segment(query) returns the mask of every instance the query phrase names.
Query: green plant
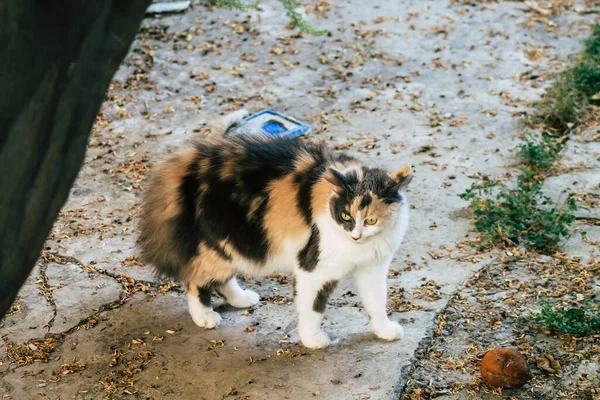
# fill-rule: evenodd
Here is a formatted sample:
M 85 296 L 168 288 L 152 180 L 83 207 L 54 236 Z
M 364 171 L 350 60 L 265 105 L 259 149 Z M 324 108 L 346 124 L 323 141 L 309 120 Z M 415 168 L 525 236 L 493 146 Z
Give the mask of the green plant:
M 557 78 L 553 84 L 548 88 L 544 98 L 537 103 L 537 114 L 534 119 L 539 122 L 543 122 L 550 127 L 562 132 L 568 130 L 570 125 L 578 121 L 584 112 L 587 101 L 584 95 L 576 89 L 575 78 L 572 70 L 567 70 Z
M 587 97 L 592 96 L 600 91 L 600 57 L 584 56 L 582 59 L 572 70 L 574 85 L 574 89 Z
M 299 5 L 297 0 L 279 0 L 282 5 L 286 11 L 286 13 L 290 19 L 292 26 L 299 28 L 301 31 L 312 35 L 319 36 L 326 34 L 328 31 L 324 29 L 317 29 L 312 26 L 305 21 L 301 14 L 296 11 Z
M 538 112 L 535 121 L 543 122 L 550 127 L 561 132 L 567 131 L 574 124 L 579 122 L 588 115 L 589 101 L 590 97 L 600 92 L 600 25 L 594 24 L 592 28 L 592 35 L 584 42 L 585 48 L 578 62 L 558 76 L 554 83 L 549 87 L 543 99 L 537 103 Z
M 585 41 L 585 53 L 591 56 L 600 56 L 600 25 L 596 24 L 591 25 L 592 32 L 592 36 Z
M 234 10 L 245 11 L 258 9 L 259 3 L 245 3 L 240 0 L 207 0 L 210 4 L 215 5 L 219 5 L 228 7 Z
M 563 333 L 581 336 L 588 336 L 596 333 L 600 333 L 600 317 L 597 310 L 594 309 L 589 302 L 582 304 L 580 308 L 566 308 L 555 306 L 550 300 L 545 300 L 540 303 L 540 313 L 534 316 L 535 321 L 546 325 L 549 329 L 553 329 Z
M 518 155 L 523 158 L 526 164 L 535 168 L 546 169 L 552 166 L 557 159 L 562 146 L 558 141 L 546 135 L 538 139 L 534 138 L 529 134 L 529 140 L 525 143 L 520 145 L 519 148 Z
M 324 29 L 317 29 L 307 22 L 296 9 L 300 6 L 297 0 L 278 0 L 284 8 L 292 26 L 300 29 L 302 32 L 316 36 L 320 36 L 327 33 L 328 31 Z M 245 3 L 240 0 L 208 0 L 208 2 L 214 5 L 222 5 L 236 10 L 245 11 L 252 9 L 258 9 L 259 3 Z
M 574 198 L 570 195 L 561 207 L 556 206 L 550 207 L 551 200 L 541 192 L 541 182 L 537 181 L 535 173 L 529 169 L 524 169 L 523 174 L 519 176 L 516 188 L 512 189 L 501 183 L 487 183 L 483 185 L 475 184 L 459 196 L 463 199 L 468 200 L 475 216 L 475 227 L 479 233 L 483 233 L 490 244 L 522 244 L 529 248 L 545 252 L 556 250 L 563 238 L 568 237 L 570 225 L 576 220 L 573 212 L 576 208 Z

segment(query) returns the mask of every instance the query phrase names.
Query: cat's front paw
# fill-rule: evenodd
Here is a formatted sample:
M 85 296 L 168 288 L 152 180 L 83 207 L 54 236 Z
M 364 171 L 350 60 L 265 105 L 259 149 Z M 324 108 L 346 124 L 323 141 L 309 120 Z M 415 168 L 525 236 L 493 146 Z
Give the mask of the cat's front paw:
M 321 331 L 317 332 L 319 333 L 313 334 L 300 334 L 300 338 L 304 346 L 311 349 L 316 349 L 323 348 L 327 347 L 330 343 L 330 339 L 329 339 L 328 335 Z
M 216 312 L 211 310 L 211 311 L 198 312 L 194 312 L 190 311 L 191 316 L 193 321 L 197 326 L 209 329 L 215 328 L 219 325 L 222 320 L 221 316 Z
M 372 330 L 375 335 L 380 338 L 384 340 L 390 341 L 394 341 L 402 338 L 404 334 L 404 331 L 402 327 L 398 322 L 388 320 L 383 323 L 377 325 L 373 325 Z
M 251 290 L 245 289 L 247 290 L 243 290 L 243 294 L 239 296 L 235 297 L 231 299 L 227 299 L 227 302 L 232 306 L 238 308 L 248 308 L 253 306 L 259 303 L 260 299 L 259 294 Z

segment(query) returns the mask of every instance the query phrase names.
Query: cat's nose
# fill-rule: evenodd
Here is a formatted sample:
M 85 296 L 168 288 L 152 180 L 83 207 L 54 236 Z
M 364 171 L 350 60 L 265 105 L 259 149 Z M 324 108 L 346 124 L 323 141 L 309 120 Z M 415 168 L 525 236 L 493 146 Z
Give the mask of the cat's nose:
M 352 235 L 351 236 L 354 241 L 359 241 L 357 240 L 361 239 L 361 235 L 356 236 Z

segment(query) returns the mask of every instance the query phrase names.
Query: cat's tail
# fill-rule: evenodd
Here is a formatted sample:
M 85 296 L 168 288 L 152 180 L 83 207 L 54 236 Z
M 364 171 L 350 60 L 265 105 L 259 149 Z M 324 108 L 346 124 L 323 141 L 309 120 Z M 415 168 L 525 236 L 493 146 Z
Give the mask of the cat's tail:
M 159 275 L 177 279 L 184 279 L 190 262 L 197 252 L 196 244 L 195 213 L 193 200 L 197 182 L 194 181 L 194 165 L 196 158 L 196 150 L 192 148 L 186 148 L 178 151 L 153 169 L 151 177 L 146 186 L 141 208 L 141 217 L 139 223 L 139 233 L 138 246 L 141 258 L 145 264 L 150 264 L 154 266 Z
M 230 113 L 226 115 L 214 125 L 211 131 L 210 138 L 221 138 L 231 131 L 235 129 L 240 126 L 243 119 L 249 115 L 248 111 L 245 109 L 241 109 Z

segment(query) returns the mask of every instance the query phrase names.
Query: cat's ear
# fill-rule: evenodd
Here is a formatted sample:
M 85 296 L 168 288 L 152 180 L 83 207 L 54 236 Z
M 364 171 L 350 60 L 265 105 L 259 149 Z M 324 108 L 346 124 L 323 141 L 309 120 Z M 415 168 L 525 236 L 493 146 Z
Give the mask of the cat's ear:
M 333 185 L 334 190 L 337 194 L 341 194 L 349 189 L 347 184 L 346 179 L 344 174 L 338 170 L 333 168 L 328 168 L 324 175 L 324 179 Z
M 395 182 L 394 189 L 398 191 L 404 189 L 411 181 L 413 177 L 410 165 L 407 164 L 394 171 L 391 175 L 392 180 Z

